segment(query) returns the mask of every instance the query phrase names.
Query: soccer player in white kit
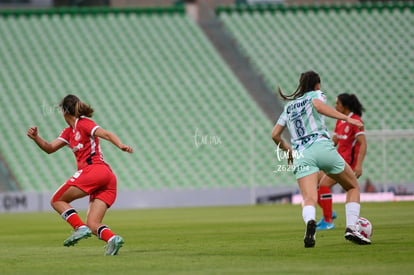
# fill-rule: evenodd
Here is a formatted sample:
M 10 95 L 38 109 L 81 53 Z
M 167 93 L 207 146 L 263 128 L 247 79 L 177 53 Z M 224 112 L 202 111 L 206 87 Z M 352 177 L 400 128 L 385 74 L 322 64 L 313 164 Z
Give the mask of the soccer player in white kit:
M 279 88 L 279 93 L 282 98 L 289 101 L 285 106 L 283 111 L 272 132 L 272 138 L 279 148 L 289 153 L 288 164 L 293 164 L 293 168 L 303 199 L 302 217 L 306 225 L 304 241 L 304 247 L 314 247 L 316 230 L 316 206 L 318 195 L 317 190 L 320 170 L 324 171 L 328 176 L 336 180 L 347 192 L 345 209 L 346 213 L 346 221 L 345 238 L 355 243 L 363 245 L 372 243 L 357 231 L 357 220 L 360 214 L 360 206 L 359 201 L 360 193 L 357 180 L 351 168 L 338 153 L 331 140 L 325 122 L 325 116 L 345 121 L 352 125 L 363 127 L 363 123 L 347 116 L 326 105 L 326 97 L 320 89 L 320 77 L 315 71 L 308 71 L 301 74 L 299 85 L 294 93 L 286 97 Z M 291 137 L 291 146 L 281 137 L 282 133 L 287 126 Z

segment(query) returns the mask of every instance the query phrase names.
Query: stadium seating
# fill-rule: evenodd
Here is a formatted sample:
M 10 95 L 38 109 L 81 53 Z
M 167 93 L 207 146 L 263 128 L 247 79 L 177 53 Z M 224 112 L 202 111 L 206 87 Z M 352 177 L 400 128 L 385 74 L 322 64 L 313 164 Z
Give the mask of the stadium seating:
M 294 90 L 297 84 L 298 72 L 311 69 L 318 71 L 322 77 L 322 89 L 326 92 L 332 104 L 337 94 L 345 92 L 357 94 L 368 110 L 364 116 L 367 123 L 367 129 L 412 129 L 412 124 L 406 118 L 413 114 L 413 104 L 405 104 L 412 98 L 409 89 L 413 84 L 412 72 L 414 71 L 414 41 L 410 38 L 414 36 L 413 22 L 414 14 L 412 4 L 397 4 L 393 5 L 388 4 L 344 6 L 336 6 L 320 8 L 311 7 L 271 8 L 256 9 L 226 8 L 219 10 L 220 19 L 235 38 L 260 71 L 273 87 L 281 86 L 284 90 L 290 92 Z M 380 110 L 384 107 L 388 108 L 386 116 Z
M 106 159 L 118 176 L 119 190 L 148 190 L 234 188 L 278 186 L 297 186 L 291 173 L 276 172 L 279 162 L 270 135 L 273 126 L 227 66 L 196 24 L 185 15 L 182 8 L 149 9 L 101 9 L 0 12 L 0 108 L 3 112 L 0 125 L 2 136 L 0 151 L 23 191 L 53 191 L 77 170 L 72 152 L 67 148 L 47 157 L 26 136 L 27 127 L 37 124 L 41 136 L 51 142 L 66 125 L 57 106 L 62 97 L 69 93 L 75 94 L 95 108 L 94 119 L 99 125 L 117 134 L 126 143 L 134 147 L 135 153 L 129 156 L 105 141 L 101 142 Z M 322 74 L 322 86 L 332 105 L 338 92 L 355 92 L 367 108 L 364 118 L 367 130 L 412 130 L 413 106 L 410 89 L 413 85 L 413 9 L 411 4 L 375 4 L 368 6 L 309 7 L 247 9 L 223 9 L 219 11 L 220 19 L 267 82 L 273 87 L 281 86 L 287 93 L 295 89 L 300 71 L 313 69 Z M 370 137 L 365 176 L 382 183 L 411 182 L 413 177 L 411 170 L 413 139 L 407 136 L 401 139 Z
M 3 138 L 0 149 L 21 187 L 25 191 L 53 191 L 76 171 L 75 161 L 70 150 L 64 149 L 48 157 L 25 135 L 29 126 L 37 124 L 41 136 L 51 142 L 66 125 L 57 106 L 62 97 L 69 93 L 75 94 L 95 108 L 94 120 L 101 126 L 117 134 L 126 143 L 134 147 L 135 153 L 131 155 L 123 153 L 105 141 L 101 142 L 106 159 L 118 176 L 120 190 L 152 190 L 200 188 L 227 188 L 256 186 L 292 185 L 296 183 L 288 173 L 276 179 L 273 172 L 276 160 L 270 134 L 273 125 L 254 102 L 219 56 L 197 25 L 180 10 L 175 8 L 148 12 L 117 10 L 96 10 L 81 12 L 5 12 L 0 15 L 0 58 L 3 67 L 0 71 L 0 93 L 2 97 L 0 105 L 3 112 L 1 127 Z
M 414 4 L 406 2 L 370 4 L 361 5 L 311 6 L 283 6 L 225 7 L 219 8 L 217 12 L 225 27 L 237 41 L 244 52 L 273 88 L 279 86 L 286 92 L 293 92 L 297 85 L 299 72 L 312 69 L 320 73 L 322 78 L 322 89 L 327 95 L 329 104 L 333 105 L 337 94 L 344 93 L 355 93 L 366 108 L 363 118 L 367 132 L 380 130 L 399 132 L 412 131 L 413 125 L 414 106 L 411 89 L 414 84 L 413 74 L 414 70 Z M 412 137 L 388 139 L 380 136 L 368 135 L 369 149 L 365 165 L 366 169 L 364 179 L 370 177 L 374 182 L 391 183 L 413 182 L 411 149 L 414 141 Z M 335 120 L 328 120 L 329 128 L 333 130 Z

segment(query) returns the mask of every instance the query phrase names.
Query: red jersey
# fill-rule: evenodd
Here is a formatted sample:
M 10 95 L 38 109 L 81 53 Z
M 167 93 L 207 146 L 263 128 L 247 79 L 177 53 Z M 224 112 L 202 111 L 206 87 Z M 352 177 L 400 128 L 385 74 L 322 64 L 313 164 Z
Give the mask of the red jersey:
M 362 134 L 364 134 L 364 128 L 359 129 L 358 127 L 341 120 L 338 120 L 336 124 L 335 130 L 335 134 L 338 140 L 338 147 L 337 149 L 339 153 L 344 159 L 351 167 L 353 169 L 355 168 L 360 148 L 360 144 L 357 140 L 357 137 Z M 348 116 L 354 119 L 358 120 L 362 122 L 361 118 L 357 115 L 351 112 Z
M 78 170 L 79 170 L 91 164 L 101 164 L 105 163 L 103 157 L 101 149 L 99 143 L 99 138 L 94 135 L 95 131 L 100 127 L 92 120 L 85 117 L 81 117 L 75 120 L 74 128 L 70 127 L 70 126 L 64 129 L 58 138 L 68 144 L 74 153 L 77 161 Z

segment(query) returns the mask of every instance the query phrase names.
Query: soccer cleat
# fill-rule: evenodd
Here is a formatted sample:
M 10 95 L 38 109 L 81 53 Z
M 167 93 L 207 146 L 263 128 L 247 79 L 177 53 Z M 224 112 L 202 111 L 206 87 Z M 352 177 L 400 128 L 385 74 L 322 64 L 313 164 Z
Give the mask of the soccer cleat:
M 362 235 L 358 231 L 350 229 L 351 228 L 346 228 L 345 233 L 345 239 L 346 239 L 353 242 L 357 244 L 363 245 L 367 245 L 371 244 L 371 240 L 367 238 Z
M 315 220 L 311 220 L 307 222 L 306 230 L 304 240 L 304 247 L 307 248 L 314 247 L 315 245 L 315 240 L 316 226 L 316 222 Z
M 322 222 L 318 222 L 316 229 L 317 230 L 328 230 L 335 229 L 335 227 L 334 223 L 329 223 L 324 221 Z
M 64 246 L 68 246 L 67 247 L 75 245 L 79 240 L 90 237 L 92 235 L 92 231 L 86 226 L 81 226 L 74 231 L 71 236 L 64 241 Z
M 324 217 L 322 217 L 317 224 L 317 227 L 321 225 L 321 224 L 325 222 L 325 221 Z M 335 220 L 337 217 L 337 215 L 335 211 L 332 211 L 332 220 Z
M 124 243 L 124 241 L 121 236 L 115 235 L 110 239 L 105 247 L 105 256 L 112 255 L 117 255 L 118 252 Z

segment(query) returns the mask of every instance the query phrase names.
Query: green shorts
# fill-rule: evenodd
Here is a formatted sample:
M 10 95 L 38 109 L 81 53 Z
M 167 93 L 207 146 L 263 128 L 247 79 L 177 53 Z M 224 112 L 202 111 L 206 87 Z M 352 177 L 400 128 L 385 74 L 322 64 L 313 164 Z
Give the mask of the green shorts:
M 297 180 L 308 175 L 312 174 L 321 170 L 328 174 L 338 174 L 345 170 L 345 163 L 344 159 L 340 156 L 333 144 L 331 140 L 325 139 L 327 140 L 320 140 L 316 141 L 311 145 L 307 148 L 297 154 L 297 155 L 294 159 L 294 173 Z

